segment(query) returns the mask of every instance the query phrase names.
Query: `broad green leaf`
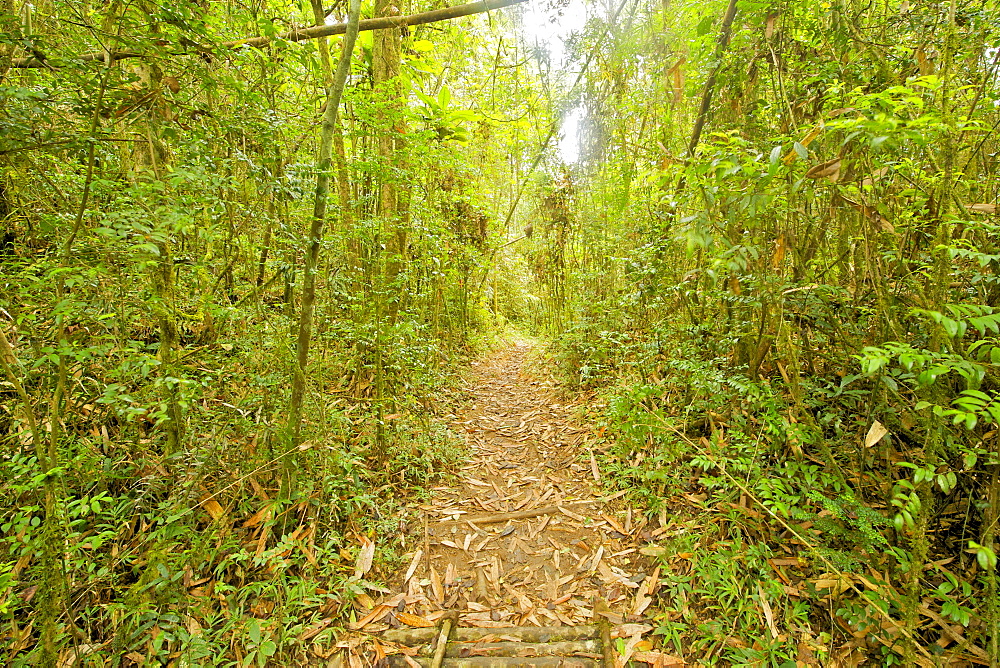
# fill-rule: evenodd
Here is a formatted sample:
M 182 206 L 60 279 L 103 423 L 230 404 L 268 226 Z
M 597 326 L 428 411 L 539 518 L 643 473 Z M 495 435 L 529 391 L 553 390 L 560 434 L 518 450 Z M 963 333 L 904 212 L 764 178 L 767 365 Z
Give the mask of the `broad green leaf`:
M 451 95 L 449 90 L 447 86 L 442 86 L 438 94 L 437 98 L 439 103 L 442 108 L 446 108 L 449 106 L 451 99 Z

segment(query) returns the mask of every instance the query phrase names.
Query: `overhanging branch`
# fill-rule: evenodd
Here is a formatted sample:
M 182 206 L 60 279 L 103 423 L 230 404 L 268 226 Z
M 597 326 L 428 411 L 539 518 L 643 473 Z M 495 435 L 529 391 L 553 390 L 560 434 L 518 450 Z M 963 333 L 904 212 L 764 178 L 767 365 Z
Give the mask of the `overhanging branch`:
M 485 12 L 524 2 L 528 0 L 482 0 L 475 2 L 406 16 L 384 17 L 366 19 L 360 22 L 359 31 L 365 31 L 412 26 L 442 21 Z M 257 36 L 224 43 L 218 46 L 224 49 L 237 48 L 243 46 L 258 48 L 276 40 L 281 40 L 297 42 L 346 33 L 346 23 L 331 25 L 317 26 L 290 31 L 272 37 Z M 14 59 L 10 65 L 15 68 L 45 68 L 54 66 L 50 60 L 42 60 L 36 57 Z M 112 61 L 143 57 L 144 53 L 132 51 L 120 51 L 109 54 Z M 78 61 L 104 61 L 109 55 L 105 52 L 93 52 L 74 57 Z

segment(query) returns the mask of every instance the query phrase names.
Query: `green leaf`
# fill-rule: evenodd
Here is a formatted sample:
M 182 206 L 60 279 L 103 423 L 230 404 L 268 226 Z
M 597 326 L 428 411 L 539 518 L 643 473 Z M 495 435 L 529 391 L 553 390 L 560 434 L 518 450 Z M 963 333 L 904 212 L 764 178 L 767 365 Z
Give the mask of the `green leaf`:
M 417 40 L 411 44 L 411 48 L 415 51 L 423 53 L 433 50 L 434 45 L 431 41 L 427 40 Z
M 418 90 L 413 90 L 414 93 L 424 104 L 433 109 L 437 109 L 439 107 L 438 103 L 436 99 Z
M 439 103 L 442 108 L 447 108 L 451 100 L 451 95 L 449 90 L 447 86 L 442 86 L 438 94 L 437 98 Z
M 809 154 L 808 150 L 805 146 L 798 142 L 794 142 L 793 147 L 794 150 L 799 157 L 803 159 L 807 159 Z
M 982 401 L 982 405 L 984 405 L 992 400 L 990 396 L 983 392 L 978 390 L 964 390 L 962 395 L 972 398 L 978 399 Z

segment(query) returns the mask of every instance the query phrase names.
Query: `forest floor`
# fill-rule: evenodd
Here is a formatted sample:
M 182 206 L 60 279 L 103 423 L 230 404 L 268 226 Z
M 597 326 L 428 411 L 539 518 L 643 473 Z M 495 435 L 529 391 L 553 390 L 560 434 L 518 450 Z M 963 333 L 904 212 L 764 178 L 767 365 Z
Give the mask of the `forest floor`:
M 377 634 L 390 628 L 432 626 L 447 613 L 458 612 L 460 627 L 502 628 L 516 626 L 581 626 L 607 618 L 621 659 L 659 661 L 659 666 L 684 665 L 682 661 L 653 650 L 647 639 L 653 628 L 646 618 L 660 575 L 654 559 L 641 554 L 641 547 L 662 532 L 655 518 L 651 524 L 643 513 L 615 505 L 624 492 L 605 497 L 600 494 L 601 473 L 587 447 L 597 439 L 587 427 L 572 418 L 587 397 L 568 398 L 555 382 L 542 379 L 531 371 L 532 342 L 516 340 L 509 346 L 471 365 L 466 387 L 470 397 L 450 426 L 465 436 L 469 449 L 469 462 L 446 484 L 430 489 L 428 501 L 420 504 L 422 543 L 405 556 L 406 568 L 389 579 L 391 590 L 368 610 L 359 612 L 354 635 L 340 639 L 352 665 L 366 665 L 386 654 L 407 653 L 405 646 L 378 639 Z

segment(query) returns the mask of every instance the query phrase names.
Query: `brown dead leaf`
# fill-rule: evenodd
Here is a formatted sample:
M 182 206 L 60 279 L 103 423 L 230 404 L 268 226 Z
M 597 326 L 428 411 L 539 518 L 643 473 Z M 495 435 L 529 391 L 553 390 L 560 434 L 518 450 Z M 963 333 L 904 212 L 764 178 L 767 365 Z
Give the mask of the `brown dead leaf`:
M 889 432 L 879 421 L 874 420 L 865 438 L 864 445 L 867 448 L 871 448 L 882 440 Z
M 774 639 L 777 639 L 779 635 L 774 619 L 774 614 L 766 595 L 761 585 L 759 583 L 757 587 L 759 597 L 767 626 Z
M 826 179 L 833 183 L 838 182 L 842 163 L 842 159 L 838 157 L 813 166 L 804 174 L 805 178 L 816 179 Z
M 441 580 L 439 575 L 435 568 L 432 565 L 430 572 L 430 578 L 433 595 L 436 602 L 441 606 L 444 602 L 444 592 Z
M 303 643 L 307 642 L 328 627 L 333 622 L 333 618 L 327 618 L 318 621 L 309 627 L 299 635 L 298 640 Z
M 409 565 L 403 580 L 404 584 L 410 580 L 419 564 L 420 560 L 423 555 L 423 549 L 417 549 Z
M 632 654 L 631 660 L 644 662 L 656 668 L 683 668 L 686 664 L 683 659 L 670 655 L 664 653 L 658 650 L 652 650 L 648 651 L 638 651 Z
M 784 234 L 780 234 L 778 238 L 775 241 L 775 249 L 772 256 L 771 265 L 773 269 L 778 269 L 781 265 L 784 259 L 787 249 L 786 238 Z
M 272 512 L 272 505 L 267 504 L 242 523 L 242 528 L 252 528 L 257 526 L 263 522 L 269 520 Z
M 767 15 L 765 23 L 765 38 L 769 40 L 774 35 L 777 18 L 781 15 L 776 12 L 772 12 Z
M 686 57 L 681 57 L 667 72 L 667 76 L 670 82 L 671 90 L 673 98 L 673 104 L 679 104 L 683 98 L 684 87 L 682 67 L 686 61 Z
M 359 580 L 371 570 L 375 549 L 375 544 L 367 536 L 361 535 L 359 537 L 362 543 L 355 565 L 353 580 Z
M 408 626 L 418 628 L 430 628 L 436 626 L 435 622 L 429 620 L 420 616 L 404 612 L 395 612 L 395 617 L 402 623 Z
M 370 624 L 380 619 L 385 616 L 385 614 L 391 610 L 391 606 L 383 605 L 378 605 L 370 612 L 355 623 L 347 625 L 350 630 L 361 630 Z
M 840 197 L 844 202 L 861 213 L 864 217 L 879 227 L 883 232 L 894 233 L 895 229 L 893 225 L 879 214 L 875 208 L 843 197 Z
M 836 576 L 829 574 L 825 574 L 819 578 L 814 579 L 810 581 L 818 592 L 829 590 L 825 596 L 836 596 L 851 588 L 852 582 L 850 578 L 845 576 Z
M 811 129 L 803 139 L 798 143 L 807 148 L 813 140 L 820 135 L 823 129 L 823 125 L 821 124 Z M 790 165 L 798 158 L 798 154 L 793 148 L 783 159 L 783 163 L 786 165 Z
M 218 521 L 225 516 L 225 512 L 223 508 L 215 499 L 213 495 L 206 495 L 208 494 L 202 496 L 200 505 L 207 511 L 213 520 Z
M 991 214 L 995 214 L 997 209 L 997 204 L 981 203 L 969 204 L 964 207 L 973 212 Z

